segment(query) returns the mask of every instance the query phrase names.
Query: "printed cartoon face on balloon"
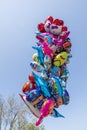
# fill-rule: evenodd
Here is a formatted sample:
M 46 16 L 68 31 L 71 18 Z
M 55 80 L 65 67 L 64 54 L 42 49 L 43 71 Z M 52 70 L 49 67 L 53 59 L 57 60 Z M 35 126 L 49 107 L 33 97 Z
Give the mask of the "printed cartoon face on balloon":
M 64 23 L 63 21 L 58 19 L 54 19 L 54 20 L 50 26 L 50 32 L 55 35 L 57 35 L 61 34 L 62 30 L 62 27 Z
M 55 81 L 56 80 L 52 78 L 50 81 L 50 82 L 51 94 L 52 92 L 54 96 L 57 97 L 58 97 L 58 89 L 57 85 Z
M 45 55 L 44 60 L 44 66 L 46 70 L 50 70 L 52 66 L 51 59 L 48 55 Z
M 50 32 L 55 35 L 59 35 L 60 34 L 62 30 L 62 26 L 54 25 L 56 24 L 51 24 L 50 28 Z
M 50 16 L 45 20 L 44 29 L 47 31 L 45 32 L 50 32 L 50 25 L 51 25 L 53 21 L 53 17 L 51 16 Z
M 46 32 L 50 32 L 50 27 L 51 23 L 48 19 L 48 22 L 47 20 L 44 26 L 44 27 L 46 31 Z
M 55 35 L 59 35 L 62 31 L 62 29 L 64 22 L 63 20 L 56 19 L 52 19 L 54 18 L 50 16 L 51 17 L 48 17 L 45 21 L 44 25 L 44 29 L 47 31 L 45 32 L 49 32 Z
M 37 52 L 36 54 L 35 52 L 32 56 L 32 60 L 38 63 L 39 63 L 38 56 Z

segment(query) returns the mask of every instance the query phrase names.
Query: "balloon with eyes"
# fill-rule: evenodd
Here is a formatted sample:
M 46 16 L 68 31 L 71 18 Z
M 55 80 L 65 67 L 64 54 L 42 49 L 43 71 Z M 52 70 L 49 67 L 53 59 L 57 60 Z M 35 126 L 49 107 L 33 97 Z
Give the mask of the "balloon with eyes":
M 47 41 L 51 48 L 53 44 L 53 46 L 54 48 L 59 49 L 60 52 L 60 49 L 62 46 L 64 42 L 68 37 L 70 33 L 70 30 L 69 32 L 66 26 L 64 26 L 64 21 L 59 19 L 53 19 L 52 15 L 51 17 L 50 15 L 45 21 L 43 24 L 43 25 L 42 27 L 42 23 L 38 24 L 38 30 L 40 32 L 36 34 L 36 37 L 41 43 L 47 40 Z M 54 46 L 55 44 L 55 48 Z M 45 31 L 42 31 L 43 30 Z
M 44 26 L 44 30 L 45 28 L 46 32 L 49 32 L 55 35 L 57 35 L 61 34 L 62 30 L 62 27 L 64 23 L 62 20 L 57 19 L 53 19 L 51 15 L 50 17 L 48 17 L 45 21 Z

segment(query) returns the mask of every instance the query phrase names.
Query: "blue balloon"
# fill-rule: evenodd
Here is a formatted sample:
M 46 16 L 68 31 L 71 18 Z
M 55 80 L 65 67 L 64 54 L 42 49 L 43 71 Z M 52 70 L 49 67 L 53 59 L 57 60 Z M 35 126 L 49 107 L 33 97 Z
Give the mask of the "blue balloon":
M 55 82 L 54 85 L 52 85 L 52 88 L 55 89 L 58 91 L 58 97 L 60 98 L 61 97 L 63 96 L 63 89 L 61 85 L 61 80 L 59 79 L 60 78 L 55 76 L 48 81 L 49 84 L 49 88 L 52 81 L 52 79 Z M 58 88 L 56 89 L 56 87 Z M 54 96 L 56 96 L 54 95 Z M 51 90 L 52 91 L 52 90 Z M 54 91 L 55 91 L 55 90 Z M 54 93 L 53 93 L 54 94 Z
M 33 49 L 37 50 L 38 54 L 38 59 L 41 65 L 44 65 L 44 54 L 42 50 L 42 47 L 40 46 L 32 46 Z
M 69 104 L 70 98 L 69 94 L 67 90 L 66 89 L 63 96 L 63 100 L 64 104 L 65 105 Z
M 51 116 L 56 118 L 60 117 L 64 118 L 63 114 L 62 116 L 54 107 L 52 114 L 51 112 Z
M 51 95 L 48 88 L 47 84 L 43 79 L 33 72 L 32 72 L 34 76 L 34 79 L 36 84 L 40 89 L 45 97 L 50 98 L 51 96 Z
M 32 101 L 39 97 L 41 94 L 41 92 L 39 88 L 32 90 L 31 91 L 27 93 L 26 97 L 27 101 L 31 102 Z

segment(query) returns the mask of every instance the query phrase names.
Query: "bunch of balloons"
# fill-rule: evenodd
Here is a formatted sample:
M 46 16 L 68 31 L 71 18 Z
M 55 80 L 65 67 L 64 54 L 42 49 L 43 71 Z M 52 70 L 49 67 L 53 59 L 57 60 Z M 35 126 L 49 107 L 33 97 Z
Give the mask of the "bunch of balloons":
M 66 105 L 68 104 L 70 99 L 69 94 L 66 88 L 67 84 L 67 80 L 69 76 L 69 72 L 67 66 L 70 62 L 70 59 L 72 56 L 70 52 L 71 52 L 71 47 L 72 45 L 69 37 L 70 31 L 68 31 L 68 28 L 64 25 L 64 21 L 59 19 L 55 19 L 51 16 L 48 16 L 43 23 L 39 23 L 37 27 L 38 31 L 38 32 L 35 33 L 37 41 L 36 45 L 31 47 L 36 51 L 32 56 L 32 61 L 30 64 L 30 65 L 32 69 L 33 70 L 31 74 L 29 74 L 29 81 L 24 84 L 22 88 L 24 95 L 20 94 L 20 95 L 24 101 L 31 111 L 38 119 L 36 122 L 36 125 L 38 125 L 42 122 L 43 118 L 48 117 L 46 116 L 50 115 L 54 117 L 64 117 L 64 116 L 60 114 L 56 109 L 62 105 Z

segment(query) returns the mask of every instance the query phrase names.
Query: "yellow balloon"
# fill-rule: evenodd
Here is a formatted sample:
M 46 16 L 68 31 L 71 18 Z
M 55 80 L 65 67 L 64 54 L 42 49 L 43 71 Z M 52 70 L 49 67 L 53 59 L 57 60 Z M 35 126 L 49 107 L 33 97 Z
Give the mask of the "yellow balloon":
M 54 59 L 54 63 L 52 63 L 56 66 L 60 66 L 64 64 L 67 58 L 68 54 L 67 52 L 62 52 L 58 54 Z
M 38 63 L 39 63 L 38 58 L 38 54 L 36 53 L 34 53 L 32 57 L 32 60 Z

